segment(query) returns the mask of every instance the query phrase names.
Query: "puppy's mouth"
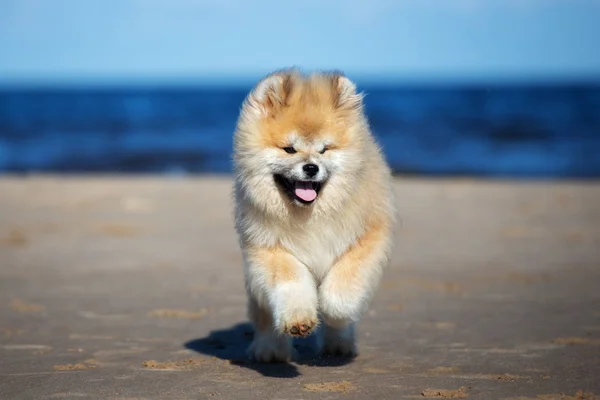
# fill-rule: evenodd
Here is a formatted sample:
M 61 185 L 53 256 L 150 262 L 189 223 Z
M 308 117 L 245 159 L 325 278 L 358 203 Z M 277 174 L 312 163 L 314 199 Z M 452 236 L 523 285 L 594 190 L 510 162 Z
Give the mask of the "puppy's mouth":
M 274 177 L 275 182 L 281 187 L 292 200 L 296 200 L 303 204 L 310 204 L 315 201 L 323 185 L 322 182 L 309 181 L 295 180 L 291 180 L 277 173 Z

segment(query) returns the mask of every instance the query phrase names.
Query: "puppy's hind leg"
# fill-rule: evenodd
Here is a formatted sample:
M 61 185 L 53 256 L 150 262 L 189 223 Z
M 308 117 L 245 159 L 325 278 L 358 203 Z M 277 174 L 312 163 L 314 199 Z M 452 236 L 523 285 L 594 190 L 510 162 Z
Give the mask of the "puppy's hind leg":
M 355 342 L 355 323 L 351 322 L 339 327 L 333 326 L 326 322 L 325 321 L 323 329 L 323 336 L 322 353 L 326 354 L 337 355 L 348 357 L 353 357 L 357 355 L 357 350 Z
M 260 307 L 256 300 L 250 298 L 248 311 L 250 319 L 253 324 L 255 329 L 253 342 L 247 350 L 249 358 L 258 362 L 285 362 L 290 361 L 293 351 L 291 344 L 291 338 L 280 334 L 274 330 L 273 325 L 272 314 L 270 310 Z

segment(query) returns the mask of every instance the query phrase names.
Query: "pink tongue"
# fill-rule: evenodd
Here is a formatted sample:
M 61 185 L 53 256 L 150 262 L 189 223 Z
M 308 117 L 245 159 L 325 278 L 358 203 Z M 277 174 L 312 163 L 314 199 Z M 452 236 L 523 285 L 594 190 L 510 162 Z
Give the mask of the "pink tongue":
M 301 199 L 308 202 L 313 201 L 317 196 L 317 194 L 310 182 L 298 182 L 298 180 L 295 184 L 295 195 Z

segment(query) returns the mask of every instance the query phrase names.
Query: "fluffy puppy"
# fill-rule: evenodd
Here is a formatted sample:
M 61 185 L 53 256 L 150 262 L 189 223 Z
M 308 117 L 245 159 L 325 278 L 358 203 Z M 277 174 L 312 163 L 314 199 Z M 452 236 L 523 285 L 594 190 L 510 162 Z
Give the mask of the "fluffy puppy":
M 356 356 L 355 325 L 367 307 L 389 258 L 394 217 L 390 172 L 383 156 L 370 131 L 363 109 L 362 95 L 356 91 L 355 84 L 339 72 L 307 74 L 291 69 L 272 73 L 257 84 L 244 101 L 234 137 L 235 205 L 236 228 L 243 254 L 246 286 L 249 303 L 249 316 L 255 327 L 255 336 L 247 354 L 256 361 L 279 362 L 290 360 L 292 355 L 291 336 L 309 336 L 323 320 L 320 339 L 322 352 Z

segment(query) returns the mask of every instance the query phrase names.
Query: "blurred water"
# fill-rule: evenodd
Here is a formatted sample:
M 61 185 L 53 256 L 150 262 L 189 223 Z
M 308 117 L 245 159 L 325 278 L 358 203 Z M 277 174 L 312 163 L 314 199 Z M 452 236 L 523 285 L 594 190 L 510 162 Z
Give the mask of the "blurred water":
M 364 87 L 366 108 L 374 132 L 384 149 L 387 158 L 395 172 L 440 175 L 456 174 L 478 176 L 535 177 L 600 177 L 600 85 L 593 86 L 419 87 Z M 170 173 L 228 173 L 231 169 L 230 157 L 233 131 L 241 103 L 249 88 L 183 88 L 0 90 L 0 172 L 147 172 Z

